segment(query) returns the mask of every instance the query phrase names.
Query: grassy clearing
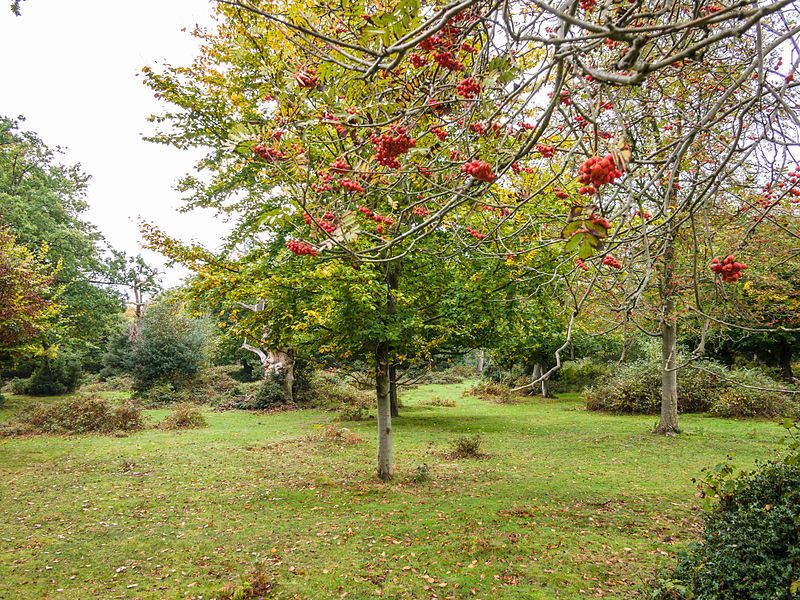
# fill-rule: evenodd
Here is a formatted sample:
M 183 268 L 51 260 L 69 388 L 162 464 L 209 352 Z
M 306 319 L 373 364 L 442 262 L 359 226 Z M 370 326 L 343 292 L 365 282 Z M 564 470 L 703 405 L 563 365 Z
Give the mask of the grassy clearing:
M 342 424 L 364 441 L 338 445 L 319 435 L 333 417 L 313 410 L 264 415 L 243 412 L 205 413 L 210 427 L 182 432 L 148 430 L 122 438 L 95 436 L 0 440 L 0 598 L 213 598 L 226 582 L 235 581 L 258 561 L 269 560 L 277 574 L 279 597 L 524 598 L 628 597 L 636 585 L 697 533 L 697 504 L 691 478 L 733 451 L 737 466 L 746 467 L 778 445 L 782 433 L 773 423 L 684 416 L 685 435 L 667 439 L 649 434 L 654 418 L 608 416 L 584 411 L 576 396 L 499 405 L 460 396 L 465 385 L 425 386 L 405 394 L 403 416 L 395 422 L 396 481 L 387 485 L 373 479 L 374 421 Z M 452 439 L 464 433 L 482 435 L 484 458 L 457 461 L 446 458 Z M 432 396 L 455 400 L 455 408 L 419 405 Z M 13 397 L 0 414 L 2 420 L 27 401 Z M 427 464 L 430 480 L 415 484 L 413 479 L 421 464 Z M 155 421 L 169 411 L 147 411 Z

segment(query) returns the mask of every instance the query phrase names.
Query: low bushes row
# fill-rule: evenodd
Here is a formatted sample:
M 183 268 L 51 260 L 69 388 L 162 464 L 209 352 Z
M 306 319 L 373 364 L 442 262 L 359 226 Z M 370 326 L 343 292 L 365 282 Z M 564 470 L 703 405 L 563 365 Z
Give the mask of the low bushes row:
M 729 370 L 723 366 L 710 361 L 688 365 L 678 372 L 678 412 L 708 412 L 713 415 L 724 417 L 757 417 L 793 416 L 800 413 L 800 405 L 794 396 L 776 390 L 787 389 L 787 384 L 776 381 L 759 370 L 739 368 Z M 660 364 L 652 361 L 642 361 L 618 366 L 614 373 L 603 377 L 594 385 L 584 390 L 584 398 L 588 409 L 623 414 L 657 414 L 660 410 L 662 377 Z
M 37 402 L 22 412 L 13 420 L 0 426 L 0 435 L 9 436 L 50 434 L 61 435 L 73 435 L 95 433 L 107 434 L 119 432 L 130 432 L 142 430 L 146 427 L 146 420 L 141 408 L 138 404 L 128 401 L 117 404 L 96 396 L 81 396 L 48 403 Z M 179 404 L 157 427 L 164 429 L 180 429 L 206 426 L 205 419 L 197 406 L 189 404 Z

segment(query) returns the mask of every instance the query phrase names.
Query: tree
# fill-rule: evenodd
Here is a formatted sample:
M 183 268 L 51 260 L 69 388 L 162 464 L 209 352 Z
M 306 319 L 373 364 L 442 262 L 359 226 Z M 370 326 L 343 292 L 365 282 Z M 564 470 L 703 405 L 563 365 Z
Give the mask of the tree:
M 54 348 L 69 346 L 89 368 L 99 367 L 100 358 L 108 338 L 115 332 L 122 309 L 120 298 L 115 292 L 98 286 L 106 269 L 103 253 L 103 239 L 94 227 L 80 217 L 87 207 L 84 197 L 88 176 L 82 172 L 79 165 L 65 166 L 57 162 L 59 149 L 51 149 L 34 133 L 21 131 L 18 122 L 0 116 L 0 223 L 11 230 L 18 243 L 36 251 L 43 247 L 47 248 L 46 260 L 59 267 L 54 283 L 59 290 L 59 303 L 64 306 L 43 342 Z
M 159 383 L 169 383 L 175 387 L 179 387 L 198 373 L 206 358 L 208 339 L 207 326 L 201 321 L 193 320 L 181 314 L 178 309 L 167 301 L 160 301 L 150 306 L 144 316 L 140 332 L 133 344 L 130 360 L 131 373 L 134 379 L 134 388 L 138 391 L 144 391 Z
M 41 256 L 46 253 L 46 248 L 42 249 L 42 254 L 37 255 L 17 243 L 14 237 L 7 228 L 0 227 L 0 361 L 7 361 L 20 353 L 42 353 L 40 342 L 47 329 L 57 316 L 61 306 L 52 298 L 57 295 L 53 279 L 58 266 L 47 265 Z
M 469 2 L 436 5 L 410 1 L 370 12 L 362 5 L 342 5 L 335 11 L 302 2 L 271 3 L 219 2 L 220 27 L 214 32 L 201 32 L 205 49 L 193 65 L 145 71 L 148 84 L 176 108 L 153 119 L 170 126 L 152 137 L 159 142 L 208 148 L 205 166 L 212 178 L 185 177 L 190 206 L 209 206 L 244 215 L 241 242 L 259 244 L 258 227 L 289 220 L 297 233 L 286 245 L 295 255 L 376 266 L 386 292 L 379 314 L 392 314 L 395 280 L 415 254 L 428 252 L 443 260 L 455 255 L 497 259 L 538 252 L 559 242 L 575 260 L 572 272 L 551 272 L 573 292 L 566 341 L 555 351 L 555 370 L 578 315 L 604 281 L 620 281 L 622 262 L 610 252 L 636 247 L 631 286 L 619 314 L 626 315 L 635 309 L 681 228 L 706 204 L 722 201 L 715 178 L 725 182 L 773 139 L 756 116 L 766 110 L 779 119 L 792 111 L 795 83 L 775 87 L 777 69 L 764 66 L 764 56 L 778 56 L 795 31 L 783 18 L 793 10 L 787 1 L 756 8 L 679 2 L 669 10 L 643 3 L 601 6 L 593 2 L 571 3 L 567 12 L 546 4 L 530 7 Z M 674 405 L 674 290 L 668 266 L 662 270 L 660 334 L 664 340 L 664 410 Z M 382 407 L 389 350 L 382 339 L 376 347 L 376 390 Z M 641 226 L 644 208 L 637 195 L 651 201 L 658 227 Z M 660 429 L 667 432 L 678 428 L 671 412 Z M 688 176 L 692 193 L 676 193 Z M 755 142 L 740 150 L 738 141 L 756 135 Z M 446 244 L 431 242 L 445 230 L 449 236 Z M 724 76 L 713 88 L 706 83 L 715 74 Z M 700 83 L 704 93 L 692 97 L 691 86 Z M 691 155 L 709 155 L 708 165 Z

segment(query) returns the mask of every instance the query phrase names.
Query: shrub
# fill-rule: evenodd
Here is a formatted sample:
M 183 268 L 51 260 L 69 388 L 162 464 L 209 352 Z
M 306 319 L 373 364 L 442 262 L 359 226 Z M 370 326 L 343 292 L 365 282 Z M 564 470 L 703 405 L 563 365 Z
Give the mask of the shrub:
M 81 396 L 72 399 L 51 403 L 36 403 L 18 417 L 10 426 L 8 432 L 15 434 L 79 434 L 96 432 L 109 433 L 116 431 L 134 431 L 144 428 L 144 418 L 140 409 L 131 403 L 114 406 L 104 399 L 93 396 Z
M 273 407 L 277 405 L 286 404 L 288 400 L 283 384 L 284 373 L 270 373 L 269 377 L 263 381 L 255 396 L 253 407 L 259 409 L 265 409 Z
M 456 403 L 454 400 L 437 396 L 432 397 L 419 402 L 420 405 L 442 407 L 455 407 Z
M 442 369 L 431 369 L 421 374 L 415 381 L 418 384 L 450 384 L 461 383 L 468 379 L 473 379 L 477 378 L 477 373 L 474 367 L 463 365 L 455 365 Z
M 108 379 L 100 379 L 96 378 L 84 383 L 81 387 L 81 392 L 89 393 L 108 392 L 131 392 L 133 383 L 132 377 L 121 375 L 107 378 Z
M 489 381 L 482 382 L 465 390 L 462 395 L 465 396 L 473 396 L 485 400 L 501 403 L 510 403 L 514 402 L 516 398 L 513 394 L 512 390 L 508 385 Z
M 748 369 L 727 369 L 723 366 L 710 361 L 697 363 L 696 368 L 688 367 L 678 372 L 678 412 L 708 412 L 720 416 L 757 416 L 770 417 L 782 414 L 794 414 L 797 410 L 796 403 L 783 394 L 742 387 L 742 385 L 765 388 L 785 388 L 786 385 L 773 380 L 760 371 Z M 584 398 L 588 409 L 625 414 L 656 414 L 660 411 L 661 393 L 661 368 L 658 362 L 649 360 L 621 365 L 614 375 L 603 380 L 599 384 L 584 391 Z
M 26 394 L 27 387 L 28 383 L 28 379 L 14 378 L 8 384 L 10 389 L 13 394 L 17 395 L 21 395 Z
M 740 387 L 732 387 L 725 390 L 711 406 L 711 414 L 720 417 L 771 417 L 794 416 L 799 415 L 798 405 L 790 400 L 783 394 Z
M 159 424 L 159 428 L 166 430 L 186 429 L 207 427 L 207 421 L 198 407 L 189 403 L 180 403 L 174 407 L 171 413 Z
M 61 352 L 57 356 L 44 358 L 35 369 L 30 377 L 21 386 L 21 393 L 36 396 L 49 396 L 62 395 L 74 391 L 80 383 L 81 375 L 81 363 L 78 357 L 68 352 Z
M 175 389 L 171 383 L 164 381 L 152 385 L 146 390 L 138 393 L 142 398 L 146 400 L 149 405 L 154 406 L 161 406 L 173 403 L 177 401 Z
M 482 457 L 481 447 L 483 440 L 479 434 L 469 435 L 460 436 L 451 442 L 451 451 L 448 455 L 453 458 L 477 458 Z
M 269 563 L 258 563 L 247 576 L 242 577 L 240 586 L 226 584 L 221 591 L 219 597 L 222 600 L 253 600 L 273 597 L 278 586 L 278 574 L 276 565 Z
M 362 420 L 367 412 L 375 403 L 374 393 L 366 390 L 361 390 L 344 381 L 338 374 L 322 371 L 315 375 L 312 381 L 315 405 L 330 410 L 335 410 L 339 412 L 339 419 L 345 421 L 355 421 Z
M 320 437 L 323 441 L 341 445 L 354 445 L 361 442 L 362 438 L 348 428 L 342 427 L 336 424 L 330 424 L 325 427 Z
M 407 481 L 412 484 L 422 484 L 427 482 L 431 480 L 431 471 L 430 466 L 426 463 L 422 463 L 415 468 L 408 477 Z
M 556 373 L 554 377 L 548 381 L 549 392 L 555 393 L 578 392 L 594 385 L 610 376 L 612 369 L 611 363 L 600 363 L 588 358 L 585 358 L 573 361 L 566 361 Z
M 133 345 L 130 361 L 136 391 L 145 391 L 157 384 L 166 382 L 177 388 L 196 375 L 205 361 L 209 337 L 207 325 L 204 321 L 193 320 L 181 314 L 177 309 L 164 301 L 148 308 L 142 321 L 141 329 Z
M 800 495 L 800 467 L 784 462 L 769 462 L 727 484 L 718 505 L 704 516 L 704 536 L 681 555 L 674 571 L 655 585 L 650 597 L 657 598 L 692 598 L 696 600 L 736 599 L 743 598 L 754 600 L 789 600 L 797 597 L 792 588 L 797 586 L 797 574 L 800 567 Z

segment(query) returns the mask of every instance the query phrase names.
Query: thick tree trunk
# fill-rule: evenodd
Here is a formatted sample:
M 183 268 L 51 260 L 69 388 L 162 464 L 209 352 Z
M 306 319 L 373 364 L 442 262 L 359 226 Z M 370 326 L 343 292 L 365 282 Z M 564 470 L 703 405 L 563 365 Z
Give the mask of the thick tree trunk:
M 391 417 L 399 417 L 399 407 L 397 389 L 397 379 L 396 366 L 393 362 L 389 367 L 389 391 L 390 397 Z
M 794 376 L 792 368 L 793 350 L 790 344 L 785 338 L 781 338 L 778 349 L 778 361 L 782 377 L 786 381 L 790 383 L 794 381 Z
M 387 481 L 391 479 L 393 474 L 392 463 L 391 411 L 389 364 L 389 348 L 387 343 L 380 342 L 376 350 L 376 378 L 378 445 L 378 475 L 381 480 Z
M 662 374 L 661 417 L 655 432 L 662 434 L 679 433 L 678 418 L 677 367 L 676 345 L 677 333 L 677 318 L 674 295 L 675 290 L 674 273 L 674 248 L 671 238 L 664 254 L 664 270 L 661 289 L 663 307 L 661 328 L 662 346 L 661 358 Z

